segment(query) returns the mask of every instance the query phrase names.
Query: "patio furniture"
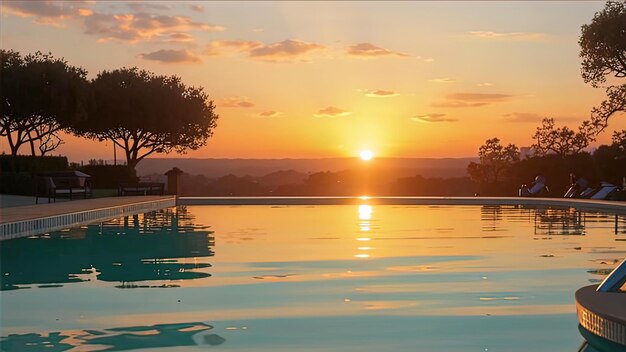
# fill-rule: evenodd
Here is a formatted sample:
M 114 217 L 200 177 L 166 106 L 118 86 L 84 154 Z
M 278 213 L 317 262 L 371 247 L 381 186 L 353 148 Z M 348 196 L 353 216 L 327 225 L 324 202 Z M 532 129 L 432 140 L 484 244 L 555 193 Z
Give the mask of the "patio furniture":
M 36 189 L 35 196 L 37 205 L 39 198 L 47 198 L 49 203 L 52 201 L 56 202 L 56 198 L 67 198 L 71 200 L 78 198 L 85 199 L 92 196 L 92 189 L 90 180 L 91 176 L 79 171 L 69 171 L 65 172 L 55 172 L 41 173 L 36 176 Z

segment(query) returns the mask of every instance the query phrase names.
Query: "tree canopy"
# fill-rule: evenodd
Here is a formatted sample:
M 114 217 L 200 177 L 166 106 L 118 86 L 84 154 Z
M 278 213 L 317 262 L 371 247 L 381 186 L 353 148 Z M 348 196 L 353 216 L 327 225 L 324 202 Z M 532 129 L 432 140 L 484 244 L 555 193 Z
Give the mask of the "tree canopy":
M 23 144 L 30 144 L 32 155 L 36 155 L 34 143 L 38 143 L 38 149 L 42 155 L 56 148 L 61 142 L 57 135 L 60 130 L 67 128 L 77 121 L 86 117 L 86 106 L 88 99 L 86 72 L 83 68 L 68 65 L 67 61 L 39 52 L 22 57 L 18 52 L 12 51 L 0 50 L 0 98 L 2 106 L 2 112 L 0 118 L 0 135 L 6 138 L 12 154 L 16 155 Z
M 607 77 L 626 78 L 626 1 L 609 0 L 603 10 L 596 13 L 590 24 L 582 25 L 579 43 L 581 48 L 580 55 L 582 62 L 581 72 L 583 79 L 594 87 L 599 87 L 607 82 Z M 605 130 L 608 125 L 608 119 L 616 113 L 626 111 L 626 83 L 606 86 L 607 99 L 591 111 L 591 124 L 594 128 L 596 135 Z
M 596 13 L 591 23 L 582 26 L 581 35 L 579 42 L 581 48 L 580 55 L 582 59 L 582 75 L 586 83 L 590 83 L 595 87 L 605 82 L 608 75 L 612 75 L 616 77 L 626 77 L 626 2 L 617 0 L 609 0 L 602 11 Z
M 543 118 L 542 125 L 537 128 L 535 133 L 532 137 L 535 141 L 532 146 L 536 155 L 556 154 L 562 157 L 579 153 L 589 146 L 589 144 L 595 140 L 595 130 L 589 121 L 585 121 L 579 126 L 578 131 L 574 131 L 566 126 L 558 128 L 555 127 L 555 122 L 553 118 Z
M 482 184 L 491 183 L 496 183 L 501 181 L 503 175 L 506 175 L 506 172 L 515 162 L 519 161 L 519 148 L 513 144 L 508 144 L 507 146 L 503 146 L 498 138 L 493 138 L 487 140 L 479 149 L 479 153 L 480 163 L 471 162 L 468 166 L 468 172 L 471 178 L 475 181 Z
M 133 169 L 140 160 L 153 153 L 168 153 L 174 151 L 181 153 L 199 148 L 207 143 L 208 138 L 212 136 L 218 117 L 214 112 L 214 105 L 202 88 L 187 86 L 181 82 L 180 77 L 159 75 L 137 68 L 124 68 L 102 72 L 90 83 L 94 102 L 89 111 L 89 119 L 75 128 L 77 132 L 91 138 L 102 140 L 110 140 L 125 151 L 127 162 Z

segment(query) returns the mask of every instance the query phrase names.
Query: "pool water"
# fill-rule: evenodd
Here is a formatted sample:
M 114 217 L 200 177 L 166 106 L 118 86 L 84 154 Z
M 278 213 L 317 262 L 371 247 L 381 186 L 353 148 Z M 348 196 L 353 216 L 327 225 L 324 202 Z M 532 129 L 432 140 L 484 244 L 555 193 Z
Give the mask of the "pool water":
M 574 210 L 504 206 L 399 206 L 364 204 L 358 205 L 316 206 L 200 206 L 180 207 L 41 236 L 1 242 L 0 337 L 1 351 L 63 351 L 182 350 L 215 349 L 241 351 L 576 351 L 582 340 L 578 332 L 573 295 L 577 288 L 599 282 L 626 254 L 626 216 Z

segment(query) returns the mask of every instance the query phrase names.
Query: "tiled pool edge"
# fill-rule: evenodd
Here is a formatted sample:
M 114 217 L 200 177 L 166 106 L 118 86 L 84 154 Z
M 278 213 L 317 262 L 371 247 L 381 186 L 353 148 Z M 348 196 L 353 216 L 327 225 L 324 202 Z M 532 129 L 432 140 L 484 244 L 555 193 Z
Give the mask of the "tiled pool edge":
M 4 223 L 0 223 L 0 241 L 42 234 L 52 231 L 57 231 L 72 227 L 85 225 L 96 222 L 109 220 L 118 217 L 132 215 L 161 209 L 176 206 L 176 197 L 172 196 L 159 199 L 98 208 L 75 212 L 47 216 Z
M 341 196 L 339 197 L 178 197 L 178 205 L 352 205 L 367 202 L 378 205 L 505 205 L 538 206 L 572 207 L 584 209 L 626 213 L 626 202 L 582 199 L 546 198 L 500 197 L 387 197 L 383 196 L 377 197 L 355 197 Z

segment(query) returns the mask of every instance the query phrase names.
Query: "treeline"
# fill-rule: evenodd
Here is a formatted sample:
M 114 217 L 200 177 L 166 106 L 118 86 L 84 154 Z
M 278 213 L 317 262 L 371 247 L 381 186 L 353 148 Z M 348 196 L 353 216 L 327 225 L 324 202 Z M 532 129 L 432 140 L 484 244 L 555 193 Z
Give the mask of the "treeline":
M 602 11 L 596 13 L 590 24 L 583 25 L 579 39 L 581 64 L 581 74 L 584 81 L 593 87 L 605 89 L 606 99 L 591 110 L 589 119 L 585 120 L 574 130 L 566 126 L 557 127 L 553 118 L 545 118 L 532 136 L 534 142 L 530 149 L 522 156 L 518 147 L 512 144 L 502 145 L 499 138 L 488 139 L 479 149 L 479 163 L 469 163 L 468 170 L 470 177 L 478 184 L 479 193 L 487 195 L 512 195 L 522 183 L 530 183 L 537 174 L 547 177 L 552 196 L 562 196 L 568 186 L 570 173 L 587 178 L 593 187 L 601 180 L 621 186 L 626 175 L 626 130 L 613 131 L 611 145 L 600 146 L 593 154 L 586 152 L 599 134 L 607 130 L 610 117 L 626 113 L 626 84 L 618 80 L 626 78 L 626 1 L 609 0 Z
M 140 160 L 154 153 L 183 152 L 200 148 L 212 134 L 218 117 L 214 112 L 214 105 L 202 88 L 185 85 L 179 77 L 158 75 L 135 67 L 101 71 L 92 79 L 87 79 L 87 71 L 81 67 L 70 65 L 67 61 L 39 52 L 23 56 L 18 52 L 10 50 L 0 50 L 0 99 L 2 106 L 0 117 L 0 136 L 6 141 L 11 155 L 26 154 L 37 156 L 48 155 L 64 143 L 61 132 L 95 140 L 110 140 L 122 153 L 128 166 L 133 169 Z
M 213 179 L 202 175 L 196 175 L 182 174 L 180 195 L 185 196 L 365 196 L 470 196 L 476 193 L 476 185 L 469 177 L 447 178 L 425 178 L 421 176 L 395 178 L 389 175 L 376 175 L 367 170 L 348 170 L 337 172 L 318 172 L 304 175 L 291 170 L 275 172 L 261 177 L 227 175 Z
M 468 172 L 480 195 L 503 196 L 515 195 L 521 184 L 529 184 L 538 174 L 546 177 L 550 196 L 559 197 L 563 195 L 569 187 L 569 173 L 588 179 L 591 187 L 598 187 L 601 180 L 622 187 L 626 173 L 626 130 L 613 133 L 613 144 L 600 146 L 592 153 L 581 151 L 572 151 L 564 154 L 550 153 L 539 153 L 532 149 L 530 156 L 521 158 L 518 148 L 514 145 L 502 146 L 497 138 L 488 140 L 479 150 L 480 162 L 468 165 Z

